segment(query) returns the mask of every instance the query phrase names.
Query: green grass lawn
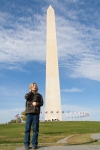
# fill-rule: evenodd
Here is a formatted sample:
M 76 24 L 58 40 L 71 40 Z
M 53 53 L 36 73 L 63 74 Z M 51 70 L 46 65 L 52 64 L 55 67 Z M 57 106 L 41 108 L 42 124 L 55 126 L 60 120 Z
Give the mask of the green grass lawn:
M 39 143 L 54 143 L 70 135 L 82 134 L 99 133 L 100 133 L 100 122 L 83 122 L 77 122 L 71 121 L 73 122 L 62 121 L 64 122 L 40 122 L 39 137 Z M 25 124 L 0 124 L 0 144 L 4 144 L 19 143 L 23 143 L 24 139 L 24 130 Z

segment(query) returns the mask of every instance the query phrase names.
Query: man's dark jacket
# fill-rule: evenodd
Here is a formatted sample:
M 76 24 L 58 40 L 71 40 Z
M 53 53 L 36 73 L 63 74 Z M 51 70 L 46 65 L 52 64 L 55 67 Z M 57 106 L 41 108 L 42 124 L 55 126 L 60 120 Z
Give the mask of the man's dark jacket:
M 25 97 L 26 101 L 26 107 L 25 114 L 32 113 L 40 113 L 40 107 L 43 106 L 43 99 L 41 94 L 37 93 L 35 94 L 31 92 L 27 93 L 26 93 Z M 31 105 L 33 104 L 31 103 L 36 102 L 36 106 Z

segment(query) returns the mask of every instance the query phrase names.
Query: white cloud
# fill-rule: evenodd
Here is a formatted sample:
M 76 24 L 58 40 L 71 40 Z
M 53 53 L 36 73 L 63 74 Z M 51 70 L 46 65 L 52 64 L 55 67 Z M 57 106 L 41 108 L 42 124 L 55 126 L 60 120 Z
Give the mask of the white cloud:
M 1 31 L 0 42 L 1 40 L 0 51 L 0 61 L 3 62 L 8 62 L 6 63 L 13 62 L 24 62 L 36 60 L 37 61 L 45 61 L 45 27 L 43 18 L 40 16 L 35 16 L 38 18 L 36 19 L 40 21 L 40 24 L 36 25 L 38 24 L 35 25 L 35 30 L 32 25 L 32 20 L 30 24 L 30 18 L 25 20 L 25 18 L 21 18 L 21 19 L 26 21 L 26 24 L 20 24 L 20 22 L 21 21 L 17 20 L 16 21 L 17 23 L 9 22 L 10 29 L 5 28 L 1 27 L 0 29 Z M 13 23 L 13 25 L 10 24 Z
M 65 92 L 82 92 L 84 91 L 75 87 L 74 87 L 70 89 L 63 89 L 60 91 Z
M 99 49 L 100 45 L 100 31 L 98 27 L 100 20 L 98 16 L 98 12 L 95 13 L 92 20 L 91 24 L 86 22 L 91 16 L 91 14 L 86 14 L 85 9 L 79 9 L 78 11 L 75 9 L 69 9 L 70 2 L 68 1 L 60 3 L 59 1 L 54 1 L 56 2 L 51 1 L 54 5 L 56 9 L 56 16 L 57 36 L 58 50 L 59 60 L 60 66 L 66 68 L 67 73 L 69 68 L 70 72 L 69 76 L 72 77 L 76 78 L 81 77 L 90 79 L 100 81 L 100 53 Z M 18 64 L 16 66 L 14 63 L 20 63 L 31 61 L 34 61 L 45 62 L 46 40 L 46 14 L 41 16 L 42 15 L 33 14 L 33 18 L 31 17 L 24 17 L 16 18 L 16 22 L 13 22 L 13 16 L 10 14 L 4 13 L 0 13 L 1 26 L 0 31 L 0 42 L 1 40 L 0 49 L 0 62 L 5 64 L 8 63 L 9 67 L 5 65 L 0 66 L 6 68 L 10 69 L 14 69 L 18 68 Z M 85 21 L 81 22 L 79 18 L 80 18 L 79 13 L 83 17 Z M 78 2 L 77 0 L 72 0 L 71 3 Z M 4 25 L 8 25 L 8 28 L 4 28 Z M 60 12 L 58 12 L 58 9 L 60 5 Z M 20 64 L 20 70 L 23 70 Z M 95 26 L 94 21 L 94 19 L 96 24 Z M 12 62 L 14 65 L 11 65 Z M 42 10 L 44 10 L 43 7 Z M 91 9 L 90 7 L 89 10 Z
M 61 18 L 58 18 L 59 25 L 58 40 L 59 58 L 60 62 L 59 60 L 60 67 L 66 67 L 67 73 L 69 68 L 70 72 L 69 76 L 77 78 L 77 77 L 81 77 L 90 79 L 100 81 L 100 53 L 99 49 L 100 45 L 98 41 L 100 40 L 100 30 L 93 27 L 88 27 L 84 25 L 82 25 L 78 22 L 72 22 L 72 23 Z
M 98 107 L 91 107 L 93 108 L 78 106 L 80 105 L 62 105 L 62 109 L 64 112 L 63 116 L 63 120 L 68 120 L 70 119 L 73 120 L 72 118 L 73 116 L 74 120 L 84 120 L 95 121 L 100 121 L 100 115 L 99 117 L 100 112 L 100 108 Z M 75 119 L 75 115 L 76 117 L 79 116 L 85 116 L 83 115 L 88 114 L 90 115 L 83 118 L 80 117 L 80 118 Z M 68 119 L 68 116 L 70 118 Z
M 62 106 L 62 110 L 66 112 L 70 111 L 73 112 L 73 111 L 78 112 L 88 112 L 89 114 L 90 110 L 92 110 L 92 108 L 88 108 L 87 106 L 87 108 L 79 105 L 71 105 L 65 104 L 63 105 Z
M 20 96 L 24 95 L 25 92 L 23 88 L 22 90 L 21 86 L 20 88 L 19 85 L 15 84 L 17 85 L 13 85 L 12 87 L 8 85 L 6 86 L 0 86 L 0 89 L 2 98 L 6 96 L 8 97 L 9 95 L 11 98 L 11 100 L 13 96 L 18 97 L 22 97 Z M 5 94 L 5 92 L 6 92 L 6 93 Z M 21 93 L 21 94 L 20 95 L 20 93 Z
M 25 63 L 13 63 L 9 62 L 8 64 L 6 63 L 0 63 L 0 68 L 12 70 L 17 70 L 22 72 L 26 72 L 29 73 L 29 71 L 24 69 L 23 65 L 25 65 Z M 2 74 L 0 74 L 0 76 L 5 76 Z
M 73 74 L 71 74 L 71 77 L 75 77 L 75 78 L 79 77 L 88 78 L 88 79 L 100 81 L 100 61 L 90 58 L 90 61 L 87 57 L 87 59 L 80 60 L 76 66 L 74 66 L 73 70 Z
M 5 109 L 1 110 L 0 111 L 0 123 L 4 123 L 9 122 L 13 119 L 17 119 L 15 117 L 16 114 L 21 114 L 21 111 L 22 113 L 25 108 L 15 108 L 17 109 L 13 109 L 3 110 Z

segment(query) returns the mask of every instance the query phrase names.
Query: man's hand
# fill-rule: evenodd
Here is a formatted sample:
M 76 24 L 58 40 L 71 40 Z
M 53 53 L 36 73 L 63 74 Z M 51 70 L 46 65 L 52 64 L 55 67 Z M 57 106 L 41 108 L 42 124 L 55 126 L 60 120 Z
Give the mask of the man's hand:
M 36 106 L 36 102 L 33 102 L 32 105 L 35 106 Z

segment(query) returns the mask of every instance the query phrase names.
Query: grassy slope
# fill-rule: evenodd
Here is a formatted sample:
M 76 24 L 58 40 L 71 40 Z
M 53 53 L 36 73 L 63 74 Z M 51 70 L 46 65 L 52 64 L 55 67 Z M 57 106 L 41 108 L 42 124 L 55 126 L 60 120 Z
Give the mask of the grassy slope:
M 54 143 L 59 140 L 65 137 L 70 135 L 81 134 L 96 133 L 100 133 L 100 122 L 76 122 L 72 121 L 74 122 L 40 122 L 40 128 L 39 139 L 39 143 Z M 15 143 L 23 143 L 24 135 L 24 128 L 25 124 L 0 124 L 0 144 Z

